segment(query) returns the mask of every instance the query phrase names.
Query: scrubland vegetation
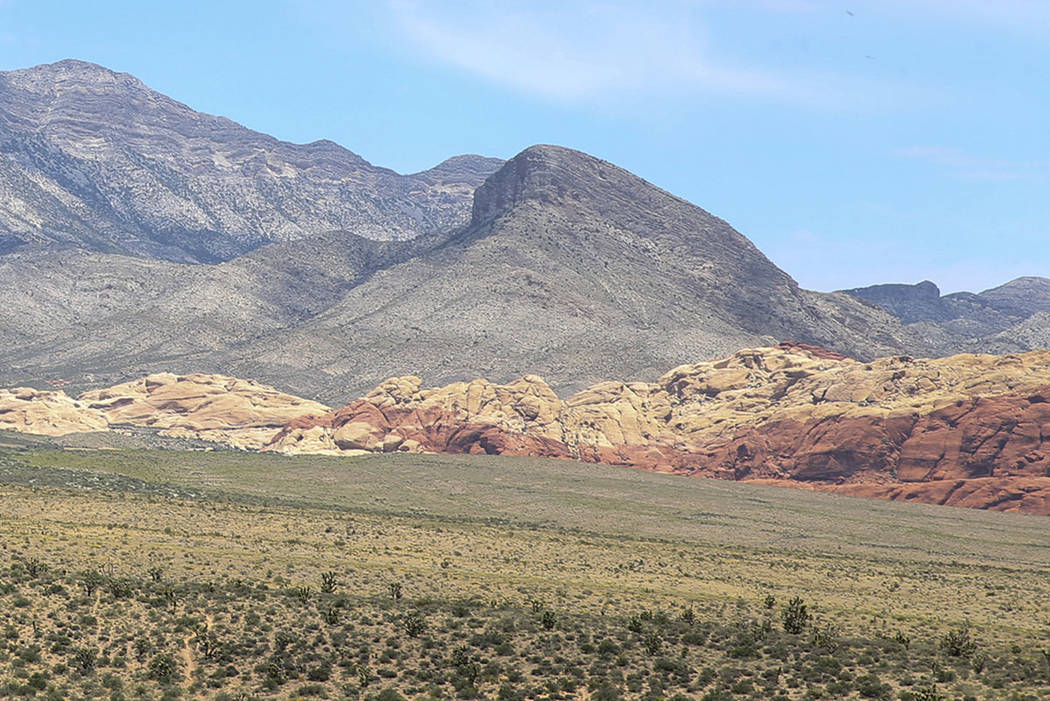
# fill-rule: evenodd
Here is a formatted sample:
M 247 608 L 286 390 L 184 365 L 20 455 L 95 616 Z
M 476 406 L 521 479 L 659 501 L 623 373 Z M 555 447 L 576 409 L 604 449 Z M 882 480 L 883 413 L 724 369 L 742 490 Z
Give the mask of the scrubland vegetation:
M 518 699 L 1038 699 L 1050 696 L 1050 521 L 1040 518 L 844 498 L 793 490 L 686 479 L 567 462 L 452 456 L 382 456 L 357 459 L 166 451 L 73 451 L 14 440 L 0 455 L 0 696 L 47 699 L 455 698 Z

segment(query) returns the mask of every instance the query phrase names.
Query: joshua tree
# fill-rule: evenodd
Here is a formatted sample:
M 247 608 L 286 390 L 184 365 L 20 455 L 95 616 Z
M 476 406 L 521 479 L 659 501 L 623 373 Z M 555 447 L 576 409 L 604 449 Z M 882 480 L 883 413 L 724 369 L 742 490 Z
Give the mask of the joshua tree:
M 23 566 L 27 573 L 31 578 L 35 578 L 46 572 L 48 568 L 47 564 L 36 558 L 32 558 L 24 561 Z
M 783 626 L 785 631 L 792 634 L 798 634 L 802 632 L 806 626 L 810 618 L 807 606 L 800 597 L 796 596 L 789 601 L 787 605 L 784 606 L 782 614 L 783 618 Z
M 974 640 L 968 627 L 962 627 L 948 632 L 941 638 L 940 645 L 945 654 L 951 657 L 970 657 L 977 649 L 977 642 Z
M 419 637 L 426 630 L 427 624 L 426 620 L 422 613 L 418 611 L 411 611 L 403 618 L 403 625 L 407 634 L 411 637 Z
M 84 590 L 87 596 L 92 596 L 103 582 L 103 577 L 98 572 L 92 571 L 84 572 L 80 579 L 80 584 Z
M 176 677 L 178 673 L 178 667 L 174 658 L 168 654 L 159 654 L 152 659 L 148 665 L 147 669 L 149 678 L 165 684 L 171 683 Z
M 168 586 L 163 589 L 162 595 L 167 606 L 173 613 L 177 608 L 179 600 L 179 595 L 173 587 Z
M 201 653 L 208 659 L 213 659 L 218 653 L 222 647 L 220 642 L 214 633 L 210 633 L 206 629 L 199 632 L 194 641 Z
M 321 592 L 326 593 L 333 593 L 335 590 L 338 583 L 336 573 L 332 571 L 322 573 L 321 578 Z

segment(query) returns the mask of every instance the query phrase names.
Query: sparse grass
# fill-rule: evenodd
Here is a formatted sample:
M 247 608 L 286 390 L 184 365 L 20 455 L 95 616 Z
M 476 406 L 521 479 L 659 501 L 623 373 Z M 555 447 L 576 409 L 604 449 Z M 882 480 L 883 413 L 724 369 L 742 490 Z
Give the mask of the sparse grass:
M 406 698 L 588 698 L 920 698 L 928 686 L 948 698 L 1043 698 L 1050 694 L 1050 618 L 1042 606 L 1050 592 L 1050 519 L 854 499 L 795 490 L 673 477 L 562 461 L 462 456 L 379 456 L 357 459 L 163 451 L 62 451 L 35 443 L 0 454 L 0 695 L 75 698 L 371 697 L 394 688 Z M 798 595 L 813 618 L 797 633 L 784 632 L 783 609 Z M 966 645 L 945 646 L 961 632 L 967 631 Z

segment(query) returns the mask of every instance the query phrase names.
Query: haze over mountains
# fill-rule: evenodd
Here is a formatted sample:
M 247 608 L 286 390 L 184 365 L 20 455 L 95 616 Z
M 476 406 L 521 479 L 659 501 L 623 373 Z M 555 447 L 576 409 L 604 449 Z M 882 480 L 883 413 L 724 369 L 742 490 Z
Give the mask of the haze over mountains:
M 0 285 L 6 303 L 0 311 L 0 385 L 35 384 L 60 377 L 82 387 L 106 385 L 151 371 L 219 372 L 258 379 L 285 390 L 334 403 L 363 393 L 388 376 L 412 372 L 431 384 L 484 376 L 501 382 L 526 373 L 543 374 L 562 395 L 608 378 L 653 379 L 667 368 L 785 339 L 817 344 L 860 358 L 894 354 L 939 355 L 960 351 L 1006 352 L 1045 346 L 1050 338 L 1050 281 L 1029 277 L 977 295 L 940 296 L 934 286 L 881 286 L 830 294 L 804 290 L 729 224 L 607 162 L 559 146 L 533 146 L 507 162 L 475 156 L 457 156 L 422 174 L 402 175 L 376 167 L 332 142 L 292 145 L 174 102 L 130 76 L 76 60 L 0 74 Z

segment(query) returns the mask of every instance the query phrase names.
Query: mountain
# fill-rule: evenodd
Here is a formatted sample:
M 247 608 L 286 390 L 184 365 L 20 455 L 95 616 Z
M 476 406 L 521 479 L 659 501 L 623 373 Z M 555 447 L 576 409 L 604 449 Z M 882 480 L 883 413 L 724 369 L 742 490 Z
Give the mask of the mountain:
M 410 371 L 438 383 L 485 375 L 504 380 L 530 372 L 546 375 L 559 392 L 570 392 L 609 377 L 652 378 L 669 365 L 726 354 L 738 348 L 788 338 L 825 345 L 863 357 L 900 351 L 911 342 L 894 318 L 847 295 L 806 292 L 727 223 L 617 167 L 583 153 L 554 146 L 533 146 L 513 158 L 476 190 L 471 224 L 430 250 L 371 275 L 332 307 L 292 329 L 266 334 L 242 346 L 227 361 L 234 375 L 295 377 L 290 389 L 334 402 L 369 389 L 379 378 Z
M 1022 277 L 995 288 L 978 293 L 962 292 L 942 296 L 938 287 L 928 280 L 917 284 L 887 284 L 844 290 L 845 294 L 870 302 L 891 314 L 907 325 L 917 334 L 926 338 L 937 354 L 968 351 L 1002 353 L 1019 352 L 1046 347 L 1050 341 L 1050 279 L 1038 277 Z
M 390 376 L 413 372 L 430 384 L 487 376 L 502 382 L 532 371 L 544 375 L 562 396 L 609 378 L 654 379 L 665 368 L 788 339 L 826 347 L 859 359 L 895 354 L 938 355 L 965 350 L 1012 352 L 1050 341 L 1050 304 L 1032 302 L 1039 280 L 1019 281 L 979 295 L 940 295 L 933 283 L 821 294 L 803 289 L 726 222 L 610 163 L 564 147 L 535 145 L 506 162 L 474 156 L 457 156 L 425 172 L 405 176 L 379 168 L 329 141 L 296 146 L 192 109 L 146 87 L 134 77 L 75 60 L 0 74 L 0 289 L 5 298 L 0 314 L 0 385 L 39 385 L 46 380 L 67 382 L 80 391 L 159 372 L 237 374 L 328 403 L 342 403 Z
M 72 378 L 80 388 L 112 383 L 147 372 L 149 367 L 191 372 L 205 368 L 218 372 L 225 364 L 218 356 L 267 332 L 286 330 L 326 309 L 376 269 L 404 259 L 432 243 L 427 237 L 406 241 L 374 241 L 344 233 L 270 245 L 218 265 L 193 265 L 73 249 L 16 252 L 0 258 L 0 287 L 7 303 L 0 307 L 0 334 L 12 342 L 0 348 L 0 374 L 7 384 L 25 384 L 51 378 Z
M 228 260 L 269 242 L 292 241 L 338 230 L 375 240 L 406 239 L 459 226 L 468 219 L 472 192 L 502 162 L 473 155 L 457 157 L 421 174 L 403 175 L 371 165 L 361 157 L 327 140 L 298 146 L 250 130 L 227 119 L 200 113 L 151 89 L 132 76 L 81 61 L 69 60 L 0 74 L 0 214 L 0 254 L 31 245 L 62 243 L 92 251 L 186 262 L 212 263 Z

